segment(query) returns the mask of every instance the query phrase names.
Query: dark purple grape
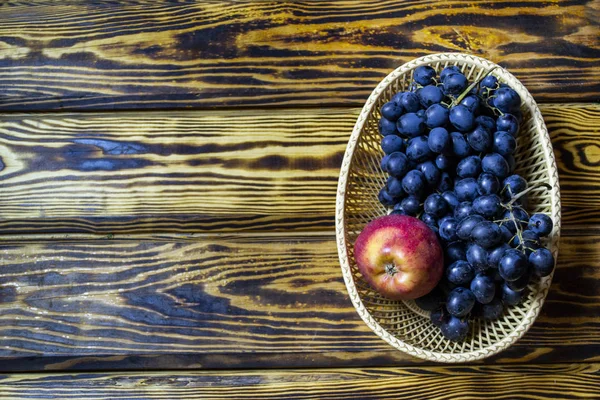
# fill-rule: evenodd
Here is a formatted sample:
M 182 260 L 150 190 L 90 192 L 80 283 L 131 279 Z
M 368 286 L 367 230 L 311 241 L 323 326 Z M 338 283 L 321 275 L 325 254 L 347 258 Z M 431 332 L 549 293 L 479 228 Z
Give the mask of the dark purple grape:
M 443 81 L 443 90 L 445 94 L 450 95 L 458 95 L 462 93 L 466 89 L 468 85 L 468 81 L 466 77 L 462 73 L 458 72 L 459 73 L 453 73 L 446 75 Z
M 461 220 L 458 225 L 457 230 L 457 234 L 460 239 L 465 240 L 469 240 L 471 237 L 471 233 L 475 226 L 479 223 L 485 221 L 484 217 L 474 214 L 476 215 L 471 215 Z
M 387 172 L 388 165 L 389 159 L 389 155 L 384 155 L 386 156 L 382 157 L 380 164 L 380 168 L 381 168 L 383 172 Z
M 404 191 L 402 187 L 402 183 L 401 180 L 393 176 L 389 176 L 387 180 L 386 187 L 387 192 L 393 197 L 395 198 L 399 198 L 404 197 L 406 193 Z
M 446 191 L 442 193 L 442 196 L 448 205 L 450 210 L 455 210 L 456 208 L 460 203 L 457 196 L 456 196 L 455 192 L 451 191 Z
M 431 187 L 435 187 L 439 181 L 441 174 L 441 172 L 435 165 L 432 161 L 426 161 L 417 165 L 417 169 L 421 171 L 424 175 L 428 185 Z
M 440 80 L 443 82 L 448 75 L 454 73 L 461 73 L 461 72 L 460 68 L 454 65 L 455 66 L 448 66 L 443 69 L 440 74 Z
M 514 249 L 510 249 L 505 252 L 503 256 L 500 260 L 498 264 L 498 269 L 500 274 L 504 280 L 509 281 L 513 281 L 519 279 L 522 275 L 526 273 L 528 268 L 528 261 L 524 254 L 517 250 Z
M 429 66 L 423 65 L 415 68 L 413 75 L 413 79 L 420 85 L 425 86 L 431 84 L 436 75 L 435 70 Z
M 474 305 L 476 300 L 474 295 L 470 290 L 463 287 L 455 287 L 449 294 L 447 298 L 446 307 L 447 311 L 452 315 L 458 317 L 463 317 L 469 314 L 472 309 Z
M 434 104 L 440 103 L 443 100 L 444 96 L 441 89 L 436 86 L 430 85 L 424 87 L 417 92 L 417 97 L 418 95 L 421 105 L 425 108 L 427 108 Z
M 456 173 L 459 177 L 464 178 L 474 178 L 478 176 L 481 172 L 481 160 L 478 156 L 472 155 L 474 156 L 469 156 L 461 160 L 458 164 L 456 169 Z
M 480 86 L 491 89 L 496 89 L 498 86 L 498 81 L 496 77 L 492 75 L 488 75 L 481 81 Z
M 454 241 L 446 245 L 445 250 L 446 261 L 452 262 L 461 260 L 466 261 L 466 253 L 464 243 L 461 241 Z
M 527 286 L 530 280 L 531 276 L 531 271 L 529 268 L 521 277 L 516 280 L 512 281 L 506 281 L 505 284 L 511 289 L 515 291 L 523 291 Z
M 386 157 L 388 157 L 386 170 L 390 175 L 395 176 L 400 178 L 404 176 L 408 171 L 409 167 L 408 162 L 409 161 L 405 154 L 401 152 L 395 152 Z
M 526 227 L 529 220 L 529 216 L 522 208 L 518 207 L 514 207 L 510 210 L 506 210 L 502 216 L 503 221 L 502 224 L 507 227 L 510 232 L 514 235 L 518 229 L 522 230 Z
M 548 236 L 551 232 L 553 228 L 553 223 L 551 218 L 545 214 L 539 213 L 535 213 L 537 214 L 532 215 L 529 221 L 528 225 L 528 229 L 536 232 L 539 236 L 543 237 Z
M 440 104 L 433 104 L 427 108 L 426 113 L 426 124 L 429 128 L 433 128 L 445 126 L 449 120 L 449 112 L 448 108 Z
M 452 178 L 450 176 L 447 172 L 442 172 L 441 177 L 440 175 L 440 180 L 438 183 L 437 189 L 439 192 L 443 192 L 449 190 L 451 190 L 453 186 Z
M 459 132 L 451 132 L 451 137 L 452 151 L 454 155 L 461 159 L 468 156 L 471 152 L 471 148 L 463 134 Z
M 400 206 L 398 202 L 390 214 L 397 215 L 408 215 L 404 209 Z M 395 207 L 398 206 L 399 206 L 398 208 Z
M 405 144 L 403 140 L 399 136 L 395 135 L 389 135 L 382 138 L 381 143 L 381 147 L 385 154 L 390 154 L 396 152 L 403 152 L 405 148 Z
M 409 215 L 414 216 L 418 214 L 421 210 L 421 207 L 420 202 L 418 198 L 414 196 L 407 196 L 400 203 L 402 207 L 407 213 Z
M 402 184 L 403 188 L 406 193 L 419 196 L 423 192 L 425 188 L 427 183 L 423 173 L 417 170 L 411 170 L 406 174 L 402 180 Z
M 403 111 L 403 109 L 401 105 L 395 102 L 391 101 L 389 102 L 384 104 L 381 108 L 381 112 L 382 116 L 391 121 L 395 121 L 402 115 Z
M 379 126 L 378 124 L 380 134 L 383 136 L 392 135 L 397 133 L 396 128 L 396 122 L 394 121 L 389 120 L 384 117 L 382 117 L 379 121 Z
M 494 175 L 501 179 L 505 178 L 509 173 L 509 167 L 507 162 L 500 154 L 496 153 L 491 153 L 484 156 L 482 160 L 482 168 L 484 172 L 493 174 Z
M 511 113 L 511 112 L 519 109 L 521 103 L 521 99 L 516 91 L 509 87 L 502 87 L 495 91 L 494 106 L 497 108 L 503 113 Z
M 482 306 L 481 313 L 482 317 L 487 320 L 496 320 L 500 318 L 503 313 L 504 309 L 502 302 L 498 298 L 494 298 L 491 302 Z
M 449 119 L 452 125 L 458 130 L 462 132 L 468 132 L 473 128 L 474 124 L 474 116 L 473 112 L 466 107 L 459 104 L 452 108 L 450 111 Z
M 503 211 L 502 204 L 501 200 L 499 196 L 495 194 L 491 194 L 489 195 L 484 195 L 480 196 L 473 201 L 473 210 L 477 213 L 483 216 L 488 219 L 490 219 L 500 215 Z
M 406 149 L 406 154 L 409 159 L 416 162 L 422 162 L 428 160 L 432 155 L 428 145 L 427 138 L 424 136 L 419 136 L 409 140 L 408 145 Z
M 446 322 L 442 324 L 440 328 L 444 337 L 449 340 L 457 342 L 462 341 L 465 339 L 469 331 L 469 325 L 467 320 L 462 320 L 454 316 L 450 316 Z
M 484 271 L 489 268 L 488 259 L 488 252 L 482 247 L 474 243 L 470 243 L 467 248 L 466 256 L 469 264 L 477 271 Z
M 482 221 L 473 227 L 470 237 L 476 243 L 486 249 L 491 248 L 499 244 L 502 239 L 500 228 L 496 223 L 488 221 Z
M 517 119 L 514 115 L 510 114 L 505 114 L 498 117 L 496 121 L 496 129 L 499 131 L 506 131 L 514 137 L 516 137 L 518 133 L 519 127 L 519 123 Z
M 490 117 L 485 115 L 480 115 L 475 119 L 475 123 L 480 126 L 488 130 L 488 132 L 493 133 L 496 129 L 496 123 L 493 118 Z
M 439 233 L 442 239 L 448 242 L 452 242 L 458 240 L 458 237 L 456 233 L 458 224 L 455 218 L 450 217 L 446 217 L 441 219 L 439 225 Z
M 460 201 L 472 201 L 478 196 L 477 185 L 477 181 L 473 178 L 465 178 L 456 182 L 454 189 L 457 196 Z
M 529 262 L 532 268 L 534 273 L 538 276 L 543 277 L 549 276 L 554 269 L 555 262 L 554 258 L 552 254 L 548 249 L 544 248 L 539 248 L 531 253 L 529 256 Z
M 397 132 L 407 137 L 412 138 L 419 136 L 424 134 L 426 128 L 425 121 L 424 117 L 420 117 L 415 113 L 408 113 L 401 116 L 398 120 L 396 124 Z
M 485 274 L 479 273 L 475 277 L 471 282 L 470 289 L 473 294 L 478 302 L 482 304 L 486 304 L 491 302 L 494 298 L 495 294 L 496 286 L 493 278 Z
M 421 107 L 420 102 L 418 97 L 415 93 L 411 92 L 407 92 L 403 94 L 400 102 L 405 112 L 410 113 L 415 113 L 420 110 Z
M 481 195 L 485 195 L 496 194 L 500 189 L 500 184 L 498 178 L 494 175 L 487 173 L 483 173 L 479 175 L 477 180 L 478 188 L 478 193 Z
M 516 148 L 516 141 L 514 137 L 505 131 L 497 131 L 494 135 L 492 148 L 494 152 L 504 156 L 512 155 Z
M 489 151 L 492 147 L 493 143 L 493 138 L 491 133 L 485 128 L 479 125 L 471 132 L 467 134 L 467 141 L 471 147 L 477 152 L 485 152 Z
M 424 203 L 424 211 L 438 218 L 442 217 L 447 212 L 448 208 L 446 202 L 441 195 L 436 193 L 429 195 L 426 199 Z
M 483 87 L 482 86 L 478 92 L 478 94 L 481 99 L 481 101 L 488 107 L 483 107 L 482 113 L 492 114 L 493 116 L 493 111 L 489 108 L 493 108 L 493 96 L 495 92 L 495 90 Z
M 492 249 L 488 252 L 488 265 L 492 268 L 498 268 L 498 265 L 500 260 L 504 255 L 506 251 L 511 249 L 511 248 L 507 243 L 503 243 L 498 246 Z
M 436 227 L 437 229 L 437 219 L 432 215 L 427 213 L 423 213 L 420 218 L 425 224 L 431 227 Z
M 466 218 L 467 217 L 473 214 L 472 203 L 468 201 L 463 201 L 465 202 L 460 202 L 458 206 L 455 208 L 453 217 L 459 222 Z
M 395 198 L 388 193 L 385 187 L 380 190 L 380 191 L 378 195 L 378 199 L 381 204 L 387 207 L 390 207 L 397 203 L 397 198 Z
M 402 105 L 401 101 L 403 96 L 404 96 L 405 92 L 398 92 L 392 96 L 391 101 L 400 104 L 398 105 Z
M 428 144 L 431 151 L 435 153 L 441 153 L 446 151 L 451 148 L 451 144 L 450 135 L 446 129 L 441 127 L 436 127 L 431 130 L 428 137 Z
M 445 312 L 444 308 L 439 308 L 430 313 L 430 319 L 434 326 L 438 327 L 439 328 L 448 321 L 450 316 L 447 312 Z
M 502 302 L 507 306 L 511 306 L 518 305 L 522 300 L 524 291 L 514 291 L 504 283 L 502 286 L 502 296 L 501 294 Z
M 448 267 L 446 271 L 446 279 L 451 283 L 464 286 L 469 284 L 473 278 L 475 274 L 473 267 L 467 262 L 462 260 L 457 260 Z
M 480 104 L 480 100 L 478 99 L 480 98 L 475 95 L 468 95 L 461 100 L 460 104 L 468 108 L 472 113 L 477 114 L 479 110 Z M 477 117 L 476 122 L 477 120 L 479 117 Z
M 500 226 L 500 229 L 502 237 L 502 242 L 507 243 L 511 240 L 514 234 L 514 233 L 510 231 L 506 225 L 507 224 L 502 223 Z
M 534 250 L 540 247 L 541 243 L 538 235 L 533 231 L 529 230 L 525 230 L 521 232 L 520 236 L 518 235 L 515 236 L 511 244 L 515 247 L 519 247 L 520 245 L 520 250 L 524 250 L 527 256 Z
M 435 163 L 438 168 L 439 169 L 443 171 L 448 170 L 452 168 L 454 163 L 450 157 L 444 154 L 440 154 L 435 158 Z
M 508 177 L 504 179 L 502 186 L 503 186 L 503 193 L 506 199 L 512 199 L 516 195 L 521 192 L 527 189 L 527 182 L 524 178 L 519 175 L 515 175 L 508 176 Z

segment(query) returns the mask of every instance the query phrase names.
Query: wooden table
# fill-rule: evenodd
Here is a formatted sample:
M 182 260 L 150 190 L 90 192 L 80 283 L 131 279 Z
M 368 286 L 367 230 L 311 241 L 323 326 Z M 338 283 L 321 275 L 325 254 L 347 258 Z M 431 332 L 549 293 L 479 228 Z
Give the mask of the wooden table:
M 230 398 L 482 398 L 600 397 L 600 7 L 597 1 L 444 2 L 358 1 L 331 2 L 185 1 L 178 2 L 46 1 L 4 0 L 0 10 L 0 399 Z M 540 106 L 553 140 L 560 176 L 564 225 L 555 280 L 539 319 L 523 339 L 503 353 L 474 365 L 432 365 L 397 352 L 372 333 L 359 318 L 347 296 L 337 258 L 333 216 L 339 165 L 359 109 L 377 83 L 390 71 L 414 57 L 442 51 L 460 51 L 482 56 L 507 67 L 528 87 Z

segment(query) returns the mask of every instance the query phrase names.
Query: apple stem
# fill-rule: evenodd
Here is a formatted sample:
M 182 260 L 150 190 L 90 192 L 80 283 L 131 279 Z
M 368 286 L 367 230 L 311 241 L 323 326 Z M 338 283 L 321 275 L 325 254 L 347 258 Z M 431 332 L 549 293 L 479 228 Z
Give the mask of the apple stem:
M 394 276 L 398 271 L 395 265 L 393 263 L 391 264 L 386 264 L 385 269 L 386 273 L 390 275 L 390 276 Z

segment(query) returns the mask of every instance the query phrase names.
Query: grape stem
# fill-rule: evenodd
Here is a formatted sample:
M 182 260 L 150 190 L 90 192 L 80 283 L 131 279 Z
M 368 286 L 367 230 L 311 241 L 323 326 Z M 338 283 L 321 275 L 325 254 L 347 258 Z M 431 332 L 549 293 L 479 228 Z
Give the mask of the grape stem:
M 523 196 L 534 189 L 541 187 L 543 187 L 549 190 L 551 189 L 551 186 L 545 183 L 540 183 L 539 185 L 533 186 L 532 186 L 521 192 L 512 198 L 508 204 L 510 207 L 516 201 Z M 512 190 L 511 193 L 512 195 Z
M 514 240 L 515 236 L 519 238 L 519 247 L 524 244 L 523 243 L 522 233 L 521 224 L 516 222 L 517 221 L 511 208 L 510 214 L 512 221 L 515 226 L 516 230 L 516 234 L 511 238 L 511 242 Z
M 504 207 L 510 210 L 510 221 L 512 221 L 516 229 L 515 235 L 511 238 L 510 242 L 512 242 L 517 236 L 519 240 L 519 243 L 517 247 L 523 252 L 528 249 L 533 251 L 533 249 L 526 247 L 522 235 L 522 231 L 521 224 L 525 221 L 517 220 L 512 210 L 514 202 L 532 190 L 541 187 L 543 187 L 549 190 L 552 188 L 549 184 L 541 183 L 530 187 L 514 196 Z M 510 195 L 512 196 L 512 190 L 510 186 L 506 185 L 503 190 L 508 190 Z M 501 222 L 506 222 L 506 219 L 503 221 Z
M 495 66 L 490 69 L 481 77 L 470 85 L 452 102 L 452 106 L 453 106 L 460 103 L 467 95 L 475 87 L 484 79 L 488 76 L 497 68 L 499 67 Z

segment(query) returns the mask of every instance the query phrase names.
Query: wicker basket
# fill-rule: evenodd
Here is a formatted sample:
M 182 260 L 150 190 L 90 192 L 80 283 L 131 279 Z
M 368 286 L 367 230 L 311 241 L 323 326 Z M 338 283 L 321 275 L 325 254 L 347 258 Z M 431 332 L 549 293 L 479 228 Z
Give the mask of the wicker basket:
M 378 202 L 377 195 L 387 176 L 379 167 L 383 153 L 380 147 L 381 136 L 378 132 L 379 109 L 398 91 L 407 90 L 412 80 L 412 70 L 421 65 L 430 65 L 439 72 L 447 65 L 457 65 L 472 82 L 494 67 L 492 74 L 518 92 L 522 100 L 523 121 L 517 141 L 516 170 L 531 184 L 548 183 L 551 189 L 541 187 L 529 193 L 529 212 L 544 212 L 551 216 L 555 227 L 548 240 L 556 260 L 557 256 L 561 212 L 558 177 L 550 139 L 539 109 L 527 89 L 509 72 L 484 59 L 464 54 L 443 53 L 418 58 L 400 67 L 387 76 L 374 90 L 361 111 L 349 141 L 340 172 L 336 206 L 336 233 L 341 268 L 349 295 L 359 315 L 376 334 L 397 349 L 423 359 L 439 362 L 466 362 L 486 358 L 507 348 L 520 338 L 531 326 L 539 313 L 550 285 L 552 276 L 530 283 L 527 296 L 520 305 L 509 308 L 501 319 L 496 321 L 472 320 L 470 333 L 465 341 L 457 343 L 445 339 L 438 328 L 429 321 L 428 313 L 418 308 L 414 302 L 401 302 L 388 300 L 371 289 L 359 273 L 353 255 L 353 245 L 356 238 L 366 224 L 375 218 L 386 214 L 388 210 Z

